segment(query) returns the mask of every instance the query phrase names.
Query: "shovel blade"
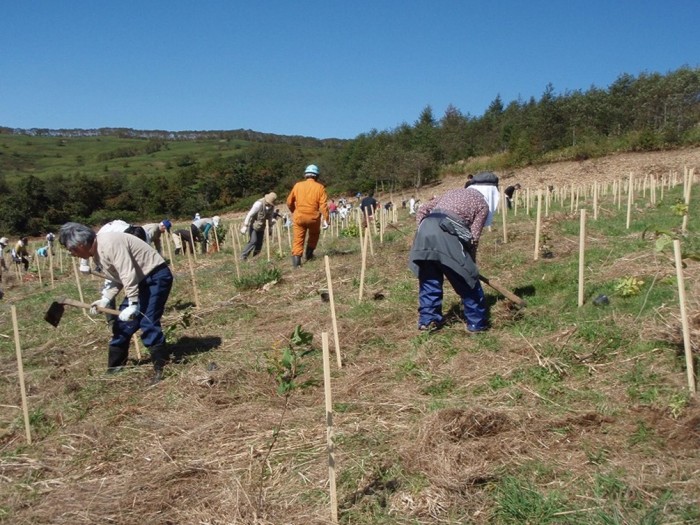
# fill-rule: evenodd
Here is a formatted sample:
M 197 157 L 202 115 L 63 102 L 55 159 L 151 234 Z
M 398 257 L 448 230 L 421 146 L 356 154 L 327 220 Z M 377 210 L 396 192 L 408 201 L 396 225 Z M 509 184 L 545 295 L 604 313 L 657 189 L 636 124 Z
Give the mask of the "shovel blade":
M 59 324 L 63 315 L 65 308 L 63 304 L 59 302 L 53 301 L 46 313 L 44 317 L 45 321 L 49 322 L 52 326 L 57 327 Z

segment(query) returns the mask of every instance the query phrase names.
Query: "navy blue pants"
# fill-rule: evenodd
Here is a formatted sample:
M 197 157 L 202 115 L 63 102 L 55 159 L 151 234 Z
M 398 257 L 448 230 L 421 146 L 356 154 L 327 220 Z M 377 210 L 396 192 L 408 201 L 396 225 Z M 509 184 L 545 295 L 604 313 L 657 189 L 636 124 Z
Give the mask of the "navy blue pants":
M 122 321 L 116 318 L 112 326 L 113 335 L 110 345 L 122 348 L 128 348 L 131 338 L 135 332 L 141 328 L 141 338 L 145 347 L 149 348 L 166 343 L 161 324 L 161 320 L 173 281 L 173 276 L 168 266 L 164 264 L 155 269 L 139 283 L 139 304 L 141 312 L 136 318 L 130 321 Z M 126 297 L 120 306 L 120 311 L 129 306 Z
M 480 331 L 488 329 L 488 322 L 486 302 L 483 290 L 479 281 L 476 281 L 476 285 L 472 288 L 468 286 L 465 280 L 448 267 L 444 266 L 439 262 L 427 260 L 418 262 L 419 268 L 419 325 L 427 325 L 432 321 L 441 324 L 444 320 L 442 310 L 444 277 L 446 277 L 456 292 L 462 300 L 466 325 L 469 331 Z

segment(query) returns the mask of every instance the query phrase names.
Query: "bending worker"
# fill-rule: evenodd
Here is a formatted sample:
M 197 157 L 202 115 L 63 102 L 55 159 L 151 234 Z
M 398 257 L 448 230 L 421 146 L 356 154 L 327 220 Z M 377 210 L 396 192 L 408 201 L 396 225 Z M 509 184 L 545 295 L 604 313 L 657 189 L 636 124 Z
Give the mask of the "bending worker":
M 211 218 L 200 218 L 193 221 L 191 225 L 192 238 L 199 241 L 201 245 L 201 254 L 207 254 L 207 246 L 209 234 L 212 229 L 216 229 L 219 225 L 220 221 L 220 216 L 215 216 Z
M 241 254 L 241 259 L 246 261 L 251 252 L 254 257 L 260 253 L 263 244 L 266 228 L 271 234 L 272 226 L 275 222 L 275 212 L 274 205 L 277 197 L 276 193 L 271 192 L 255 202 L 246 216 L 240 230 L 242 234 L 249 234 L 249 240 Z
M 161 239 L 161 235 L 166 231 L 170 232 L 172 224 L 168 219 L 165 219 L 159 223 L 151 223 L 143 225 L 143 229 L 146 234 L 146 242 L 151 243 L 159 254 L 163 255 L 163 251 Z
M 445 323 L 442 309 L 444 277 L 446 277 L 462 300 L 467 333 L 483 332 L 489 328 L 486 300 L 479 279 L 479 272 L 476 262 L 477 247 L 484 225 L 489 221 L 498 202 L 497 186 L 489 186 L 494 194 L 488 199 L 472 185 L 466 188 L 450 190 L 441 196 L 430 200 L 418 209 L 416 216 L 418 227 L 409 258 L 409 267 L 419 279 L 419 323 L 419 330 L 432 331 L 441 328 Z
M 108 278 L 102 291 L 102 298 L 92 303 L 91 313 L 97 313 L 96 307 L 107 307 L 123 288 L 125 297 L 120 307 L 120 314 L 112 325 L 112 338 L 109 344 L 108 359 L 108 373 L 118 372 L 127 363 L 129 344 L 132 337 L 140 327 L 143 344 L 149 349 L 155 372 L 154 383 L 162 378 L 163 369 L 170 353 L 166 348 L 166 339 L 161 327 L 161 320 L 172 285 L 173 276 L 164 259 L 148 244 L 135 236 L 122 232 L 96 232 L 84 225 L 70 221 L 62 226 L 59 233 L 59 241 L 73 256 L 88 259 L 92 257 Z
M 312 164 L 305 168 L 304 180 L 296 183 L 287 198 L 286 202 L 289 209 L 293 214 L 294 236 L 292 251 L 292 263 L 295 268 L 301 266 L 301 258 L 304 253 L 304 243 L 308 231 L 308 237 L 305 254 L 307 261 L 312 259 L 319 239 L 322 219 L 324 229 L 328 228 L 329 214 L 327 203 L 328 198 L 324 185 L 318 182 L 319 168 Z

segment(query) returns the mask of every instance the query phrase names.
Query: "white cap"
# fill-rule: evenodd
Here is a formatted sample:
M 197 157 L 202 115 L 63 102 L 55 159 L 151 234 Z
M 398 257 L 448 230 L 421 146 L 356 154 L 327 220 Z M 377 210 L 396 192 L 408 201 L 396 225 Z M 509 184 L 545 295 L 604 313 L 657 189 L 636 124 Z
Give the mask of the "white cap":
M 4 237 L 0 238 L 0 244 L 4 245 L 5 246 L 9 244 L 9 239 L 7 237 Z

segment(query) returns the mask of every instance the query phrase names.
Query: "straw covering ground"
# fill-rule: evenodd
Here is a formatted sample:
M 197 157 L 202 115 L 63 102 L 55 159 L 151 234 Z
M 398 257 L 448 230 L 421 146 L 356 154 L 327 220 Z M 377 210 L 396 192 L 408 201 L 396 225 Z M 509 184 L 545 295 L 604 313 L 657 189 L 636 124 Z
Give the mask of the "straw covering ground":
M 681 237 L 687 255 L 697 251 L 697 186 L 693 188 L 687 235 L 680 236 L 681 219 L 671 209 L 682 196 L 679 184 L 652 206 L 648 189 L 635 195 L 633 226 L 625 228 L 625 203 L 620 209 L 610 193 L 601 196 L 598 221 L 587 224 L 586 304 L 577 307 L 579 213 L 570 213 L 568 201 L 553 204 L 541 227 L 547 256 L 534 260 L 535 212 L 521 201 L 517 215 L 508 215 L 508 242 L 504 244 L 500 215 L 478 249 L 481 272 L 529 301 L 521 310 L 486 286 L 493 329 L 476 337 L 465 334 L 456 294 L 446 286 L 445 307 L 449 324 L 433 335 L 417 332 L 417 282 L 406 266 L 415 223 L 403 208 L 381 238 L 375 236 L 363 283 L 358 237 L 324 235 L 314 260 L 293 272 L 285 236 L 281 258 L 274 238 L 269 264 L 265 252 L 238 269 L 242 278 L 276 274 L 278 278 L 251 288 L 241 284 L 228 238 L 221 251 L 194 262 L 201 307 L 195 308 L 186 258 L 175 258 L 176 283 L 163 321 L 177 361 L 167 366 L 166 380 L 149 388 L 150 365 L 135 363 L 116 377 L 104 375 L 109 330 L 101 316 L 92 318 L 70 308 L 56 329 L 41 319 L 54 297 L 78 295 L 67 258 L 52 290 L 45 273 L 41 287 L 33 276 L 20 283 L 6 280 L 1 316 L 0 521 L 15 524 L 331 524 L 321 333 L 330 333 L 335 471 L 339 521 L 347 524 L 406 523 L 696 523 L 700 521 L 700 407 L 688 388 L 673 252 L 656 249 L 662 229 Z M 624 155 L 580 163 L 564 163 L 502 174 L 502 183 L 521 182 L 524 190 L 610 182 L 627 178 L 683 176 L 684 168 L 700 168 L 700 149 L 658 154 Z M 278 391 L 281 379 L 274 371 L 297 325 L 314 336 L 308 352 L 298 352 L 298 374 L 287 397 Z M 691 339 L 696 365 L 700 330 L 700 264 L 688 255 L 684 270 Z M 17 307 L 33 442 L 26 445 L 9 302 Z M 329 256 L 342 362 L 336 365 L 324 254 Z M 421 198 L 464 184 L 462 178 L 448 178 L 439 185 L 419 191 Z M 631 276 L 643 282 L 638 293 L 624 296 L 618 283 Z M 98 296 L 100 279 L 82 278 L 86 301 Z M 580 207 L 591 208 L 591 197 L 581 194 Z M 607 305 L 592 304 L 601 293 L 610 298 Z M 222 217 L 238 226 L 239 216 Z M 392 196 L 397 203 L 411 195 Z

